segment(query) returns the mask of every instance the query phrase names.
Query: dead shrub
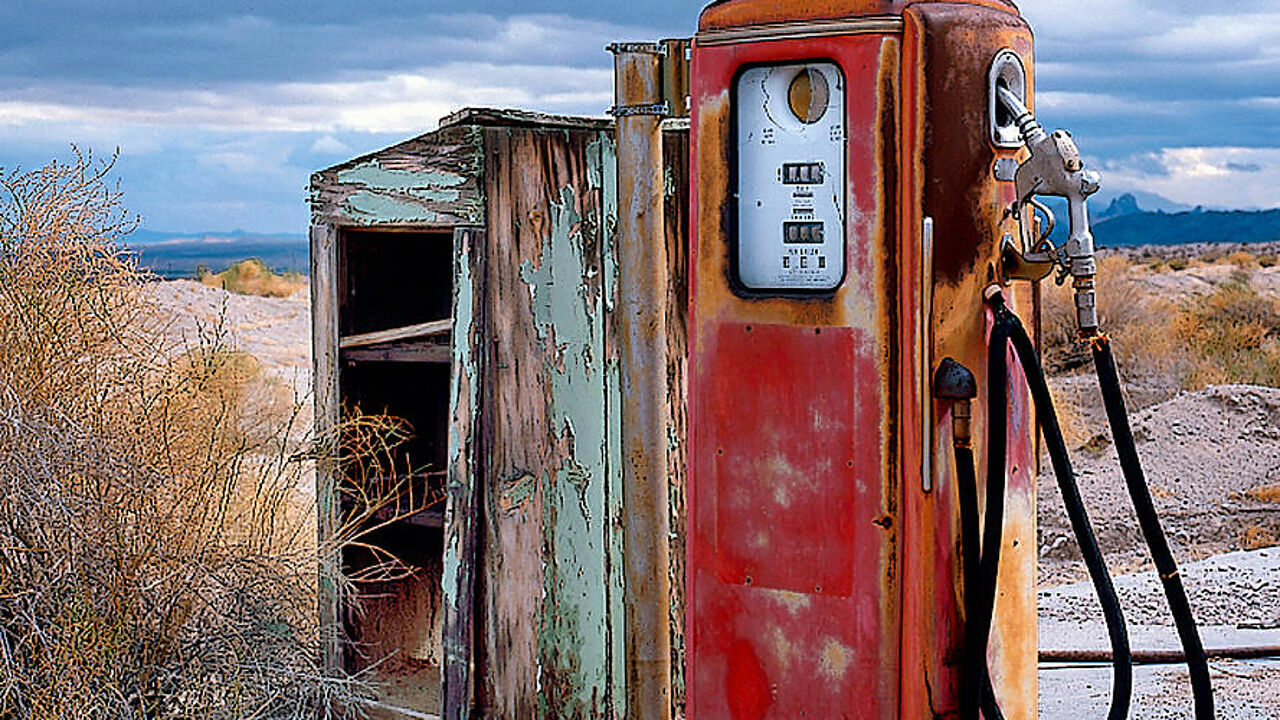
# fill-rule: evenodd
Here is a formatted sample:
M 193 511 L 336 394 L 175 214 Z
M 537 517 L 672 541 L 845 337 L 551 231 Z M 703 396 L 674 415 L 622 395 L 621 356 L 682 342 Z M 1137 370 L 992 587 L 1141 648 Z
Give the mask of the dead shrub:
M 1242 550 L 1255 550 L 1272 547 L 1280 546 L 1280 523 L 1275 523 L 1271 525 L 1250 525 L 1241 529 L 1238 534 L 1237 543 Z
M 314 501 L 300 494 L 315 461 L 328 461 L 333 450 L 298 441 L 296 403 L 264 377 L 257 360 L 226 346 L 224 335 L 211 327 L 192 348 L 167 346 L 161 320 L 139 291 L 146 278 L 118 247 L 131 222 L 105 178 L 111 166 L 77 152 L 75 160 L 31 171 L 0 171 L 0 717 L 183 718 L 354 717 L 369 689 L 349 677 L 328 675 L 319 664 L 324 639 L 337 629 L 320 627 L 316 614 L 316 573 L 320 558 L 334 557 L 339 545 L 359 541 L 373 511 L 387 500 L 371 497 L 340 531 L 334 546 L 316 547 Z M 380 458 L 352 456 L 349 463 L 379 465 Z
M 1275 299 L 1263 296 L 1238 277 L 1220 286 L 1208 298 L 1188 301 L 1175 323 L 1175 332 L 1188 357 L 1182 380 L 1185 388 L 1196 390 L 1211 384 L 1236 383 L 1280 385 L 1280 304 Z
M 1168 260 L 1168 266 L 1171 270 L 1178 271 L 1182 271 L 1188 269 L 1192 263 L 1191 259 L 1184 257 L 1176 257 Z
M 1280 503 L 1280 483 L 1253 488 L 1244 493 L 1246 497 L 1257 502 L 1268 503 Z
M 1259 267 L 1258 258 L 1249 252 L 1241 250 L 1237 250 L 1226 255 L 1220 258 L 1218 262 L 1225 264 L 1229 264 L 1242 269 L 1250 269 Z
M 307 286 L 307 278 L 296 272 L 277 274 L 261 260 L 256 257 L 232 263 L 225 271 L 214 273 L 206 268 L 199 268 L 197 272 L 199 281 L 208 286 L 223 289 L 233 293 L 263 297 L 288 297 L 298 292 Z
M 1049 389 L 1058 422 L 1064 440 L 1069 448 L 1077 448 L 1086 444 L 1092 437 L 1091 428 L 1080 405 L 1081 401 L 1078 392 L 1073 392 L 1051 384 Z

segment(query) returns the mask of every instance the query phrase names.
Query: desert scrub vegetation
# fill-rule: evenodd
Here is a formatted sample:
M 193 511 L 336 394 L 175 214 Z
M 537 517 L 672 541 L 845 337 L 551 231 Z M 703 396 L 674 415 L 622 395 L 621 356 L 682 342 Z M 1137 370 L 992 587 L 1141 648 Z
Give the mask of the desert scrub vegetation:
M 298 272 L 276 273 L 261 260 L 256 257 L 232 263 L 225 271 L 215 273 L 203 266 L 197 269 L 198 280 L 205 285 L 226 290 L 233 293 L 263 297 L 288 297 L 308 286 L 306 278 Z
M 218 328 L 209 328 L 192 347 L 173 347 L 165 341 L 164 321 L 139 292 L 147 278 L 119 248 L 132 223 L 107 177 L 112 164 L 76 151 L 74 160 L 29 171 L 0 171 L 0 718 L 274 718 L 355 716 L 369 689 L 353 678 L 329 675 L 320 664 L 322 644 L 337 629 L 318 626 L 316 604 L 317 559 L 334 555 L 336 547 L 316 547 L 313 502 L 304 491 L 312 462 L 331 459 L 333 450 L 297 440 L 297 402 L 267 381 L 255 360 L 228 347 Z M 383 500 L 370 498 L 334 542 L 359 542 L 359 526 Z M 350 462 L 384 464 L 395 437 L 381 443 L 365 440 L 371 454 Z M 365 423 L 382 439 L 386 423 Z
M 1101 327 L 1114 338 L 1114 350 L 1121 365 L 1128 368 L 1140 367 L 1146 371 L 1163 372 L 1170 369 L 1177 353 L 1174 337 L 1166 330 L 1176 308 L 1170 303 L 1147 292 L 1133 280 L 1134 267 L 1124 256 L 1112 255 L 1099 258 L 1097 278 L 1098 313 Z M 1042 331 L 1044 361 L 1047 369 L 1056 372 L 1068 371 L 1083 367 L 1091 363 L 1088 347 L 1079 341 L 1073 290 L 1069 284 L 1059 285 L 1047 281 L 1042 283 Z
M 1260 267 L 1255 256 L 1244 251 L 1223 255 L 1219 260 L 1236 268 L 1229 279 L 1204 296 L 1189 296 L 1175 302 L 1155 296 L 1134 279 L 1137 272 L 1159 272 L 1148 266 L 1134 265 L 1118 254 L 1100 259 L 1098 279 L 1099 315 L 1103 329 L 1113 337 L 1115 351 L 1126 375 L 1170 379 L 1181 389 L 1198 390 L 1213 384 L 1239 383 L 1280 386 L 1280 301 L 1260 293 L 1249 284 L 1252 273 Z M 1042 327 L 1046 367 L 1061 373 L 1089 365 L 1088 348 L 1076 338 L 1074 307 L 1071 287 L 1044 283 Z
M 1280 386 L 1280 302 L 1262 295 L 1248 285 L 1248 275 L 1241 274 L 1219 287 L 1208 298 L 1187 301 L 1173 323 L 1174 334 L 1186 352 L 1182 377 L 1184 388 L 1199 389 L 1211 384 L 1238 383 Z

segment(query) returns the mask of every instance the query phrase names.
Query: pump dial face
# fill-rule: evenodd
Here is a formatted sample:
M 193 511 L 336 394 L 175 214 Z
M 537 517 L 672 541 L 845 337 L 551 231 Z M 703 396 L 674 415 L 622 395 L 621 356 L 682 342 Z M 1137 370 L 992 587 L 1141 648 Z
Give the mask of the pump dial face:
M 844 228 L 846 181 L 845 85 L 840 68 L 830 61 L 753 67 L 741 72 L 736 83 L 737 179 L 736 275 L 745 288 L 762 291 L 827 291 L 836 289 L 843 280 L 846 262 Z

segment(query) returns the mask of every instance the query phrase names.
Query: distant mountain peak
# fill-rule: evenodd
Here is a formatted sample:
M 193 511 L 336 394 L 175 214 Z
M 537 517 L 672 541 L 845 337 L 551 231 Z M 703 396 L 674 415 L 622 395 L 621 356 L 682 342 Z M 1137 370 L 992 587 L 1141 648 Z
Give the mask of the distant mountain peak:
M 1135 196 L 1131 193 L 1125 193 L 1112 199 L 1108 206 L 1097 215 L 1097 219 L 1101 220 L 1137 214 L 1142 212 L 1142 211 Z

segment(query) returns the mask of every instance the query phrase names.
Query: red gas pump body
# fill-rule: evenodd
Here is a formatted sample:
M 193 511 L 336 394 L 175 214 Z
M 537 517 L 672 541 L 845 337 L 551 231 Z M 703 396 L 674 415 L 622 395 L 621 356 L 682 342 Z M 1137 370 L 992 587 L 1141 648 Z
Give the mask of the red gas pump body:
M 930 397 L 928 378 L 937 361 L 950 355 L 984 377 L 987 324 L 981 291 L 1000 279 L 999 242 L 1017 228 L 1002 212 L 1013 199 L 1011 184 L 993 176 L 994 163 L 1019 151 L 994 145 L 988 133 L 988 72 L 995 54 L 1010 48 L 1025 65 L 1030 95 L 1031 33 L 1010 3 L 728 0 L 705 9 L 692 50 L 690 409 L 686 650 L 687 710 L 690 719 L 934 717 L 954 710 L 962 634 L 958 520 L 950 447 L 948 408 Z M 756 134 L 740 116 L 744 72 L 806 63 L 839 67 L 844 168 L 838 230 L 844 247 L 779 245 L 777 263 L 844 261 L 831 286 L 755 288 L 743 278 L 744 202 L 765 204 L 744 190 L 740 168 L 759 166 L 745 155 L 775 144 L 773 133 Z M 1009 502 L 1002 589 L 990 660 L 1008 717 L 1033 717 L 1035 688 L 1033 419 L 1019 382 L 1011 394 Z M 806 198 L 784 224 L 811 218 Z M 975 434 L 981 438 L 984 411 L 975 406 Z M 1031 310 L 1031 296 L 1015 293 L 1014 304 Z M 759 181 L 786 184 L 789 169 Z M 925 217 L 938 229 L 932 252 Z M 812 195 L 783 187 L 787 198 Z

